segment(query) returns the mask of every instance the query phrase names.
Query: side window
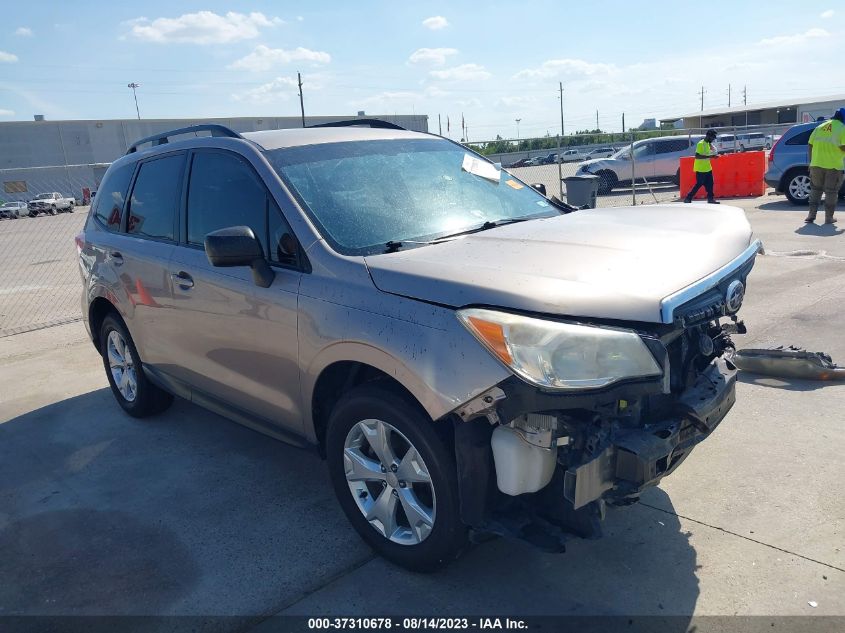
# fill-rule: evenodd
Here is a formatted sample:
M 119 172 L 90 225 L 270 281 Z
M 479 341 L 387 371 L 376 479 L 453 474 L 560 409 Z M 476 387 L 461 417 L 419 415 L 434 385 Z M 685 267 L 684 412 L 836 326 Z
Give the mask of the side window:
M 127 230 L 129 234 L 153 238 L 173 240 L 177 205 L 185 154 L 176 154 L 142 163 L 129 202 Z
M 268 230 L 270 249 L 269 257 L 272 262 L 281 264 L 286 266 L 299 267 L 301 263 L 300 248 L 289 225 L 275 202 L 271 200 L 268 212 Z
M 267 253 L 266 234 L 267 194 L 263 184 L 258 181 L 251 168 L 234 155 L 217 152 L 197 152 L 193 157 L 188 194 L 187 227 L 187 241 L 192 244 L 203 245 L 207 233 L 226 227 L 243 225 L 251 227 Z
M 689 142 L 685 139 L 674 139 L 670 140 L 662 141 L 657 144 L 656 153 L 661 154 L 672 153 L 682 151 L 689 147 Z
M 786 145 L 807 145 L 811 134 L 813 130 L 812 128 L 797 134 L 785 142 Z
M 94 214 L 98 221 L 109 231 L 116 232 L 120 230 L 123 211 L 127 193 L 136 163 L 132 162 L 114 169 L 109 169 L 105 175 L 95 198 L 95 205 Z

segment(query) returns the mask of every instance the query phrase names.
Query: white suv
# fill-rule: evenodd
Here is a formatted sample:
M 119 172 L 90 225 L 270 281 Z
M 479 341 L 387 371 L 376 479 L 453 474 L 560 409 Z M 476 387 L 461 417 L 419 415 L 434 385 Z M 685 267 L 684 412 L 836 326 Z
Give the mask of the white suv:
M 630 183 L 635 177 L 637 181 L 669 181 L 680 184 L 680 157 L 693 155 L 696 144 L 702 136 L 667 136 L 642 140 L 620 150 L 608 158 L 583 161 L 576 174 L 592 174 L 600 177 L 599 194 L 608 194 L 617 186 Z M 631 155 L 633 149 L 633 161 Z

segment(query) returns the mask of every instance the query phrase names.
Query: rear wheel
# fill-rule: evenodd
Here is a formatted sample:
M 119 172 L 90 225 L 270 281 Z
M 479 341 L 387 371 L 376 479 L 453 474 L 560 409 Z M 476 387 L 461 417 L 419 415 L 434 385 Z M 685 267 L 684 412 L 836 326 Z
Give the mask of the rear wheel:
M 806 170 L 797 170 L 792 172 L 787 176 L 784 191 L 786 196 L 791 203 L 795 205 L 806 205 L 809 201 L 811 186 L 809 174 Z
M 401 566 L 415 571 L 429 571 L 445 565 L 459 555 L 466 543 L 467 530 L 460 520 L 456 467 L 453 453 L 435 431 L 434 424 L 415 402 L 385 387 L 374 385 L 363 385 L 351 391 L 338 402 L 331 415 L 326 438 L 326 454 L 331 480 L 342 508 L 359 535 L 380 555 Z
M 605 170 L 599 172 L 596 174 L 599 178 L 599 184 L 598 193 L 602 195 L 609 194 L 618 183 L 618 179 L 615 173 Z
M 173 396 L 152 383 L 147 378 L 133 341 L 122 321 L 112 313 L 104 319 L 100 332 L 100 347 L 107 377 L 114 396 L 122 408 L 131 416 L 141 418 L 159 413 L 169 407 L 173 400 Z
M 680 186 L 681 178 L 681 173 L 679 168 L 676 172 L 676 173 L 672 179 L 672 181 L 676 186 Z
M 74 213 L 75 205 L 72 201 L 68 206 L 67 211 L 69 213 Z
M 49 214 L 54 216 L 57 215 L 57 209 L 55 205 L 52 205 L 49 210 Z

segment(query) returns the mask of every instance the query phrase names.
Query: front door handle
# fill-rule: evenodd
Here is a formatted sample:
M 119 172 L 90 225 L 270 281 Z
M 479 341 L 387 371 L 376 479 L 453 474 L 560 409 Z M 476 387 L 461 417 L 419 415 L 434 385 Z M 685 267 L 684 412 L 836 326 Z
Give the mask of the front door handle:
M 194 282 L 191 276 L 187 272 L 181 271 L 177 273 L 171 273 L 171 277 L 176 285 L 184 289 L 192 288 L 194 286 Z

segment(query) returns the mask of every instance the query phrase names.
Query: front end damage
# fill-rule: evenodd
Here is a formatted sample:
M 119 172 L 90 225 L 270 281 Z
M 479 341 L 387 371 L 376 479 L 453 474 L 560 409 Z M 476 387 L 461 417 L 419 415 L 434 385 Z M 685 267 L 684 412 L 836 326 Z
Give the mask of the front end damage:
M 674 471 L 698 444 L 718 427 L 735 402 L 736 369 L 729 358 L 734 346 L 729 334 L 744 331 L 744 326 L 735 320 L 722 324 L 718 318 L 702 322 L 713 315 L 695 313 L 698 322 L 680 319 L 672 325 L 638 332 L 663 369 L 662 377 L 620 383 L 610 388 L 563 394 L 545 391 L 513 376 L 458 408 L 453 415 L 462 519 L 479 539 L 490 533 L 523 539 L 549 551 L 563 551 L 565 540 L 573 535 L 586 538 L 599 538 L 606 505 L 623 506 L 636 502 L 643 491 Z

